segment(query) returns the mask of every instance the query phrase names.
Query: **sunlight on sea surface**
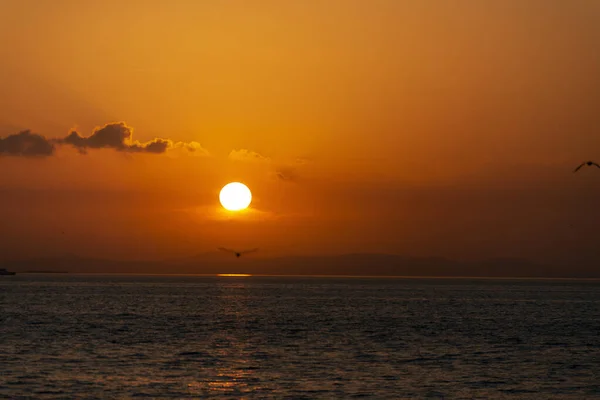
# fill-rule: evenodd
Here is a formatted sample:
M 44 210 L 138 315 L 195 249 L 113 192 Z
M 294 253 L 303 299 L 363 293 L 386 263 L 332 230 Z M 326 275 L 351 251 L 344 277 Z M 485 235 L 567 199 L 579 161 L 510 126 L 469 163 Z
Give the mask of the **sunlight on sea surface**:
M 127 398 L 141 396 L 153 398 L 293 398 L 298 399 L 362 397 L 384 399 L 419 398 L 481 398 L 582 399 L 600 396 L 600 282 L 564 281 L 345 278 L 64 275 L 21 274 L 0 279 L 0 398 Z

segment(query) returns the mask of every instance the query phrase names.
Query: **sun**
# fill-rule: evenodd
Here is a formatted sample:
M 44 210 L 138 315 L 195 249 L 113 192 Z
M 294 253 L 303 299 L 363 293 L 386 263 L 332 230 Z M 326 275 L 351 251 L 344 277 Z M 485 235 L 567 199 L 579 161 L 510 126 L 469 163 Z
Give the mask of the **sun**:
M 239 182 L 230 182 L 221 189 L 219 197 L 222 206 L 229 211 L 239 211 L 246 208 L 251 204 L 252 196 L 250 189 L 245 185 Z

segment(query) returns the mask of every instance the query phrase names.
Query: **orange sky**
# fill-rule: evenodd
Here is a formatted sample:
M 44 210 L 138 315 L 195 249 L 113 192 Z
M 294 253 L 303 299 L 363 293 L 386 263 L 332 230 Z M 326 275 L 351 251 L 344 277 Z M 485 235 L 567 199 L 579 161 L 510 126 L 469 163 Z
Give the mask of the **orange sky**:
M 474 0 L 423 2 L 390 0 L 270 1 L 150 1 L 0 0 L 0 138 L 28 130 L 51 140 L 63 139 L 74 129 L 84 138 L 105 125 L 123 121 L 141 146 L 156 138 L 169 139 L 171 148 L 159 154 L 85 147 L 85 154 L 68 144 L 56 144 L 53 155 L 30 157 L 0 153 L 0 252 L 8 257 L 69 253 L 129 259 L 158 259 L 209 251 L 219 246 L 260 247 L 264 255 L 339 253 L 349 251 L 381 251 L 413 255 L 440 255 L 461 258 L 507 255 L 546 260 L 577 258 L 599 260 L 600 172 L 589 168 L 573 175 L 571 171 L 579 162 L 600 157 L 600 2 L 593 0 Z M 225 220 L 219 212 L 218 190 L 230 180 L 242 180 L 255 195 L 251 212 Z M 190 142 L 196 142 L 196 152 L 185 150 Z

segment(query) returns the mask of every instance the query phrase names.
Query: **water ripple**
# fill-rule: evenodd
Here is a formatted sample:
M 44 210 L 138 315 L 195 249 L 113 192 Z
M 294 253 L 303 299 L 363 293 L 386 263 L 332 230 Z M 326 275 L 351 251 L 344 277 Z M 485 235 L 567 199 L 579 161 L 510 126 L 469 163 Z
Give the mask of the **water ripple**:
M 594 340 L 600 327 L 600 283 L 568 282 L 302 278 L 247 278 L 19 275 L 0 281 L 0 338 L 0 398 L 98 399 L 103 398 L 206 398 L 267 399 L 366 398 L 390 399 L 413 398 L 484 398 L 579 399 L 599 396 L 600 342 Z

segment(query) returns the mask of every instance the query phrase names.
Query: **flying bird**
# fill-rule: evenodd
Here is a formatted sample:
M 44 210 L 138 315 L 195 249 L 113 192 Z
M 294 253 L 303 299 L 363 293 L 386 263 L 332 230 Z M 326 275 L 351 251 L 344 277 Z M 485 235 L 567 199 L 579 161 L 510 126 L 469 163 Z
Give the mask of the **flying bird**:
M 595 166 L 599 168 L 600 168 L 600 165 L 597 163 L 592 161 L 588 161 L 579 165 L 573 172 L 577 172 L 578 170 L 584 166 Z
M 245 254 L 255 252 L 259 249 L 258 248 L 250 249 L 251 250 L 237 251 L 221 247 L 218 248 L 218 249 L 225 252 L 232 253 L 238 258 L 243 254 Z

